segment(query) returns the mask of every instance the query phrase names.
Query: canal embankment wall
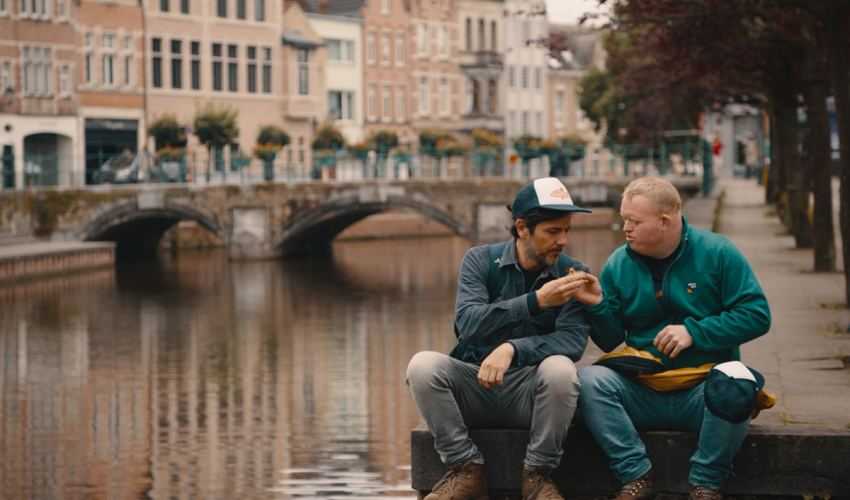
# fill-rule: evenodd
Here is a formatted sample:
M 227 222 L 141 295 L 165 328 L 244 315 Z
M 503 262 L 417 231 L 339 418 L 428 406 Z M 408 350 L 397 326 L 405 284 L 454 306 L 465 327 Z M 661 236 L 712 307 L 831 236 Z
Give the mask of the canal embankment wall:
M 0 246 L 0 285 L 13 284 L 35 279 L 70 273 L 114 267 L 115 258 L 115 244 L 110 242 L 27 242 L 29 243 L 13 244 Z

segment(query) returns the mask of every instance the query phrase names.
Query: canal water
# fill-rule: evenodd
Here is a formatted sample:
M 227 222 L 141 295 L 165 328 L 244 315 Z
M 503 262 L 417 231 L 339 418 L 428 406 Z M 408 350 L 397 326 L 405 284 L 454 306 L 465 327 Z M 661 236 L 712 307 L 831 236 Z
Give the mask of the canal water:
M 221 252 L 189 253 L 145 263 L 122 263 L 115 269 L 0 288 L 0 499 L 201 499 L 416 498 L 409 486 L 409 432 L 420 420 L 402 379 L 411 354 L 424 349 L 448 350 L 453 343 L 452 320 L 457 266 L 470 242 L 454 237 L 341 242 L 335 244 L 333 256 L 322 259 L 230 263 Z M 574 231 L 570 252 L 597 270 L 621 237 L 610 230 Z

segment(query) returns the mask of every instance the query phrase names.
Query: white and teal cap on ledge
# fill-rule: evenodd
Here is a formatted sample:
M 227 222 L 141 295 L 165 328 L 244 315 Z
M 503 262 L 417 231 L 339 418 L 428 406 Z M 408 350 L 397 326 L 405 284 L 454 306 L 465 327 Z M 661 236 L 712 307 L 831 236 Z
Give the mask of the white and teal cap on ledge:
M 591 213 L 590 209 L 580 207 L 574 204 L 572 198 L 563 183 L 555 177 L 546 177 L 535 180 L 521 189 L 517 194 L 511 208 L 512 213 L 514 217 L 522 217 L 531 210 L 536 208 L 561 211 L 571 213 L 576 212 Z

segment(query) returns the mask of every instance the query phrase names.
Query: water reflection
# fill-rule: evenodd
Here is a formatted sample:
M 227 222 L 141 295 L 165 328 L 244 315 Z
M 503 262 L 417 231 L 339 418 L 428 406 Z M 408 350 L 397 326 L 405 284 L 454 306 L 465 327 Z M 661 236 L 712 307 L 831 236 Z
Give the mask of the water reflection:
M 454 237 L 348 243 L 336 245 L 333 260 L 231 263 L 221 254 L 187 254 L 160 262 L 0 289 L 0 392 L 3 401 L 0 410 L 0 497 L 12 499 L 167 499 L 228 498 L 267 499 L 355 497 L 415 498 L 409 487 L 409 431 L 420 421 L 402 380 L 409 356 L 421 349 L 447 350 L 453 342 L 451 325 L 457 265 L 469 243 Z M 617 239 L 604 232 L 574 239 L 574 252 L 597 268 Z

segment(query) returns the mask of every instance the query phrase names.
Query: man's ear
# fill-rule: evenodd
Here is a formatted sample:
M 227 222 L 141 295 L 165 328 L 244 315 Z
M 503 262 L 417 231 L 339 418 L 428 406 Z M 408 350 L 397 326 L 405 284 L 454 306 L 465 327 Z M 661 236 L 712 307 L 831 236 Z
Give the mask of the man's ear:
M 529 230 L 525 220 L 521 218 L 514 220 L 514 226 L 520 239 L 525 238 L 529 234 Z

